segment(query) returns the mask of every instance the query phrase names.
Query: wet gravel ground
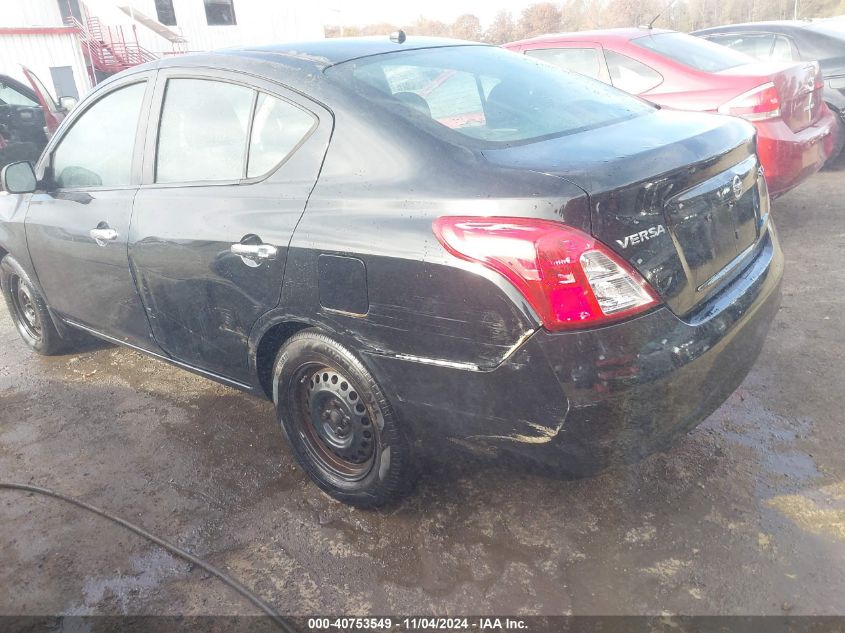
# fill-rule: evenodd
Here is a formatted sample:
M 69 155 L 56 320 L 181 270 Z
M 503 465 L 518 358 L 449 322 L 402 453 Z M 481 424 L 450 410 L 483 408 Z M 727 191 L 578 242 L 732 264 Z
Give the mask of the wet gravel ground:
M 788 264 L 783 304 L 759 362 L 740 389 L 710 418 L 667 453 L 587 479 L 561 480 L 473 459 L 429 461 L 415 494 L 396 506 L 376 512 L 350 509 L 321 494 L 296 466 L 273 420 L 271 405 L 124 349 L 104 346 L 79 355 L 43 359 L 29 353 L 19 341 L 4 307 L 0 308 L 0 480 L 32 483 L 72 494 L 114 512 L 195 553 L 242 580 L 284 614 L 306 614 L 845 614 L 845 339 L 845 159 L 773 205 Z M 245 614 L 257 610 L 215 579 L 100 518 L 52 500 L 0 491 L 0 614 Z

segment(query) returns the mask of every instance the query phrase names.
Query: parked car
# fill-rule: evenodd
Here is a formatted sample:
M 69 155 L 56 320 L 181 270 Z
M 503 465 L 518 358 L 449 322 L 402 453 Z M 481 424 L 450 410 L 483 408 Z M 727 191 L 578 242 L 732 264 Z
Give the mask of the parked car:
M 35 167 L 20 161 L 0 173 L 7 194 L 0 198 L 0 284 L 22 340 L 42 355 L 72 350 L 78 332 L 94 335 L 274 401 L 282 429 L 301 465 L 320 487 L 346 502 L 364 506 L 383 503 L 406 488 L 414 455 L 452 438 L 585 472 L 614 458 L 632 459 L 661 446 L 711 413 L 742 381 L 757 357 L 779 302 L 783 262 L 754 145 L 754 127 L 738 118 L 664 110 L 603 84 L 491 46 L 434 39 L 331 39 L 170 58 L 124 72 L 98 87 L 65 120 Z
M 758 133 L 757 149 L 772 196 L 780 195 L 801 183 L 818 170 L 839 146 L 837 120 L 821 99 L 823 84 L 817 63 L 761 63 L 748 56 L 682 33 L 656 29 L 632 28 L 552 35 L 506 44 L 507 48 L 598 79 L 668 108 L 722 113 L 742 117 L 754 123 Z
M 818 61 L 824 80 L 823 98 L 830 109 L 837 114 L 841 137 L 845 137 L 845 62 L 845 21 L 828 19 L 815 21 L 795 21 L 763 22 L 729 25 L 696 31 L 691 34 L 739 51 L 765 61 Z
M 50 136 L 75 102 L 65 99 L 63 105 L 56 103 L 44 85 L 33 72 L 24 67 L 23 71 L 31 86 L 27 86 L 7 75 L 0 75 L 0 167 L 19 160 L 36 161 L 44 148 Z

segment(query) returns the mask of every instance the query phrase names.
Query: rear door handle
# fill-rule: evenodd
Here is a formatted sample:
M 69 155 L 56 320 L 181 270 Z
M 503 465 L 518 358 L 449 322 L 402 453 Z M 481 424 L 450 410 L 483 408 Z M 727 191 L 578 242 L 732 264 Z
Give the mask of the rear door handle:
M 89 231 L 90 237 L 96 242 L 98 246 L 105 247 L 110 242 L 114 241 L 119 237 L 119 233 L 115 229 L 98 227 Z
M 233 254 L 237 255 L 245 259 L 254 260 L 273 260 L 277 257 L 278 250 L 275 246 L 268 244 L 252 244 L 236 243 L 231 245 L 230 250 Z

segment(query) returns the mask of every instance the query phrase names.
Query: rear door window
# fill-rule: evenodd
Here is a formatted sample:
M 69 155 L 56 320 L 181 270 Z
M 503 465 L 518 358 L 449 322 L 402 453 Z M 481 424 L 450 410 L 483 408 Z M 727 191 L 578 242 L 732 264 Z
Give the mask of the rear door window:
M 612 85 L 633 94 L 641 94 L 659 85 L 663 80 L 662 75 L 645 64 L 626 56 L 606 49 L 605 54 Z
M 243 178 L 247 147 L 248 130 L 255 94 L 255 90 L 239 85 L 210 80 L 186 79 L 169 79 L 167 84 L 160 124 L 156 166 L 156 183 L 203 181 L 229 181 Z
M 316 121 L 314 116 L 289 102 L 261 93 L 258 97 L 252 129 L 249 153 L 247 176 L 251 178 L 259 177 L 271 171 L 287 158 L 315 127 Z
M 316 118 L 301 108 L 284 100 L 242 85 L 207 79 L 176 78 L 168 80 L 160 120 L 156 162 L 155 183 L 207 182 L 226 182 L 259 177 L 267 174 L 284 161 L 316 126 Z
M 603 63 L 598 49 L 588 47 L 584 48 L 568 48 L 534 49 L 525 51 L 526 55 L 539 59 L 565 70 L 578 73 L 595 79 L 604 80 L 605 74 L 602 67 Z

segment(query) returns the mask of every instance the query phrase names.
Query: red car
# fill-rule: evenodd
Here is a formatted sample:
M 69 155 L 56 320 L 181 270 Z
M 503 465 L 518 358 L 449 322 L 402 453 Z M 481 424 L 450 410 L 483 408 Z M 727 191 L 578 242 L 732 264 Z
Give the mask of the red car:
M 551 35 L 505 44 L 506 49 L 538 58 L 566 69 L 593 77 L 668 108 L 722 113 L 742 117 L 754 123 L 758 131 L 758 152 L 772 196 L 780 195 L 799 184 L 819 169 L 840 143 L 835 118 L 822 99 L 823 81 L 817 62 L 789 63 L 760 62 L 742 53 L 682 33 L 656 29 L 629 28 Z

